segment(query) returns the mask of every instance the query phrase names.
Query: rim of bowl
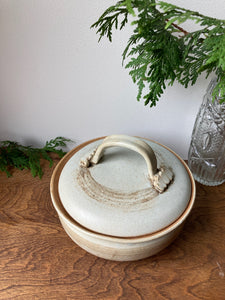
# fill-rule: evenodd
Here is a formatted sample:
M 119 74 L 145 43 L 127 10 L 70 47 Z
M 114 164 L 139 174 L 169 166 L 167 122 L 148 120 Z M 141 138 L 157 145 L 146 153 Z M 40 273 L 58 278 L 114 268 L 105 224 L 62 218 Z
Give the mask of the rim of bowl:
M 55 168 L 51 177 L 50 186 L 50 192 L 53 205 L 58 214 L 61 219 L 71 226 L 76 230 L 84 234 L 100 239 L 102 239 L 114 242 L 131 243 L 143 242 L 159 238 L 168 233 L 172 231 L 182 224 L 189 214 L 194 204 L 196 194 L 196 190 L 195 181 L 191 172 L 189 168 L 182 158 L 178 155 L 172 150 L 166 146 L 147 138 L 142 138 L 142 139 L 150 141 L 159 145 L 163 147 L 169 151 L 177 157 L 184 166 L 189 176 L 191 183 L 191 195 L 186 207 L 183 213 L 173 222 L 167 226 L 157 231 L 147 234 L 139 236 L 121 237 L 103 234 L 92 230 L 87 228 L 79 223 L 71 217 L 64 207 L 60 199 L 58 188 L 58 184 L 60 175 L 63 168 L 67 162 L 74 154 L 87 145 L 94 142 L 104 138 L 106 138 L 103 136 L 85 142 L 79 145 L 67 153 L 59 162 Z

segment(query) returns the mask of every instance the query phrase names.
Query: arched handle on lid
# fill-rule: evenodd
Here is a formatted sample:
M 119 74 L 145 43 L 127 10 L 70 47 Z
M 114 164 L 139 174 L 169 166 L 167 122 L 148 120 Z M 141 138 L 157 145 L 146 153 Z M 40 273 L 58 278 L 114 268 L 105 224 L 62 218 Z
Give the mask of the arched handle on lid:
M 154 176 L 157 172 L 157 160 L 155 154 L 152 149 L 148 144 L 143 141 L 133 137 L 125 135 L 113 135 L 106 137 L 103 141 L 103 143 L 99 145 L 96 151 L 90 161 L 91 164 L 97 164 L 101 158 L 104 154 L 104 150 L 107 148 L 112 147 L 120 147 L 127 148 L 136 152 L 143 156 L 146 162 L 150 178 Z
M 86 160 L 81 160 L 81 165 L 84 167 L 88 167 L 93 164 L 97 164 L 101 158 L 104 154 L 104 149 L 111 147 L 120 147 L 127 148 L 136 152 L 140 154 L 144 158 L 147 165 L 148 172 L 149 178 L 153 186 L 157 191 L 161 193 L 166 188 L 173 178 L 173 174 L 171 170 L 167 168 L 161 168 L 159 171 L 157 168 L 157 160 L 154 152 L 150 146 L 145 142 L 137 138 L 125 135 L 112 135 L 105 138 L 102 143 L 97 148 Z

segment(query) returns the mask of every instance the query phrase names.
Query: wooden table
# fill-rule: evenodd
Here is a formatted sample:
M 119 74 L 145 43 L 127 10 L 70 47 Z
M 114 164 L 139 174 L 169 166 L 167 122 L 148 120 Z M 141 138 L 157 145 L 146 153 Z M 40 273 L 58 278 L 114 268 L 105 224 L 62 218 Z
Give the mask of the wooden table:
M 49 188 L 50 179 L 53 169 L 49 169 L 47 163 L 43 162 L 45 174 L 41 180 L 32 177 L 29 171 L 14 171 L 12 178 L 6 178 L 5 173 L 0 173 L 0 299 L 32 300 L 37 299 L 85 299 L 127 299 L 131 300 L 148 299 L 158 300 L 175 299 L 183 300 L 190 299 L 206 299 L 225 300 L 225 184 L 217 187 L 207 187 L 197 183 L 197 195 L 195 205 L 185 224 L 183 231 L 173 244 L 159 254 L 144 260 L 133 262 L 117 262 L 104 260 L 87 253 L 74 243 L 66 234 L 62 228 L 56 213 L 51 203 Z

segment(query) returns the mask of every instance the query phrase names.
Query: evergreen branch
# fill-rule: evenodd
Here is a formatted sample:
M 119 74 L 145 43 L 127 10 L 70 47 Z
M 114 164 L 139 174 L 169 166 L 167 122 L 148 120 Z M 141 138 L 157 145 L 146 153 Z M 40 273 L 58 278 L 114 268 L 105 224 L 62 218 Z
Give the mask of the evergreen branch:
M 153 0 L 126 0 L 118 2 L 105 11 L 99 19 L 99 20 L 91 26 L 97 28 L 97 32 L 100 36 L 99 41 L 104 35 L 112 42 L 112 29 L 122 29 L 128 22 L 128 15 L 135 16 L 135 20 L 131 23 L 134 27 L 133 32 L 122 55 L 123 63 L 127 58 L 129 60 L 125 67 L 130 69 L 130 74 L 133 80 L 138 86 L 138 92 L 137 99 L 140 100 L 144 88 L 148 86 L 148 92 L 143 97 L 145 104 L 156 105 L 166 86 L 166 82 L 172 86 L 175 80 L 186 87 L 190 84 L 194 85 L 198 77 L 202 72 L 206 72 L 206 77 L 212 72 L 216 73 L 218 77 L 218 83 L 213 94 L 214 96 L 219 93 L 221 101 L 225 101 L 225 88 L 223 88 L 225 68 L 225 20 L 222 20 L 203 15 L 198 12 L 179 7 L 163 1 L 157 2 Z M 188 32 L 179 25 L 187 21 L 191 20 L 199 25 L 200 29 L 192 32 Z M 177 36 L 177 33 L 183 34 Z
M 198 12 L 183 8 L 177 6 L 163 1 L 159 1 L 156 5 L 166 13 L 170 13 L 172 17 L 177 18 L 178 18 L 179 23 L 182 23 L 188 20 L 193 20 L 197 22 L 203 22 L 202 26 L 205 22 L 208 23 L 221 24 L 221 23 L 225 24 L 225 20 L 223 20 L 215 18 L 201 14 Z
M 91 27 L 92 28 L 98 28 L 97 32 L 95 33 L 99 34 L 99 42 L 103 36 L 107 36 L 107 37 L 111 43 L 112 41 L 112 32 L 113 28 L 118 29 L 119 19 L 123 14 L 123 19 L 120 23 L 120 27 L 119 28 L 120 30 L 125 26 L 128 21 L 128 16 L 129 12 L 124 1 L 120 1 L 114 6 L 110 6 L 101 16 L 98 21 L 94 23 Z
M 71 142 L 71 140 L 61 137 L 56 138 L 46 142 L 45 146 L 42 148 L 34 148 L 30 146 L 24 146 L 12 141 L 4 141 L 0 142 L 0 171 L 5 172 L 8 177 L 12 176 L 11 171 L 10 173 L 10 168 L 16 168 L 20 170 L 26 169 L 30 169 L 31 173 L 33 177 L 37 176 L 42 177 L 43 173 L 40 160 L 43 159 L 49 161 L 50 168 L 53 164 L 53 161 L 49 153 L 52 152 L 56 153 L 61 159 L 66 153 L 60 148 L 66 146 L 66 142 Z
M 180 32 L 184 34 L 184 35 L 188 35 L 188 32 L 181 27 L 176 24 L 172 22 L 173 23 L 170 23 L 173 27 L 177 29 L 179 33 Z M 166 28 L 169 23 L 169 20 L 167 19 L 165 20 L 168 22 L 166 26 Z

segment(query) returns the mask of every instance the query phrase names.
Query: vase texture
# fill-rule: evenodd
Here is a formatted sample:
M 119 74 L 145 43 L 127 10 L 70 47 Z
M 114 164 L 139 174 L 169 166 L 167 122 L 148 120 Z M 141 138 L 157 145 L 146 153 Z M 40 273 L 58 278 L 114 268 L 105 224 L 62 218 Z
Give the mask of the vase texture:
M 188 164 L 194 176 L 195 180 L 205 185 L 216 186 L 225 182 L 225 103 L 220 103 L 219 97 L 212 101 L 212 92 L 217 82 L 215 77 L 210 83 L 208 87 L 199 110 L 194 126 L 188 156 Z

